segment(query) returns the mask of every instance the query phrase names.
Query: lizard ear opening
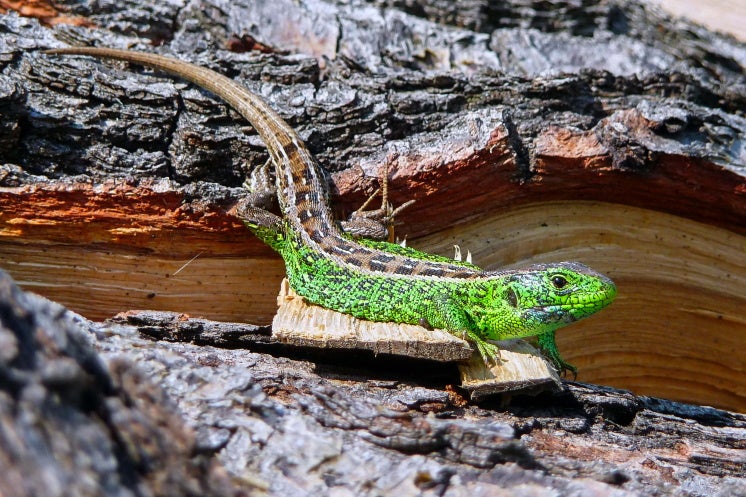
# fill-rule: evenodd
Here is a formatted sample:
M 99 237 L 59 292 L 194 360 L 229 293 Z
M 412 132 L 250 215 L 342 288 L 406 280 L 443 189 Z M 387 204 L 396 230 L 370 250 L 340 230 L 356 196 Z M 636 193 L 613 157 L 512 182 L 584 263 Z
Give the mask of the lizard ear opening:
M 506 299 L 511 306 L 515 308 L 518 306 L 518 298 L 513 288 L 511 287 L 510 286 L 506 292 Z

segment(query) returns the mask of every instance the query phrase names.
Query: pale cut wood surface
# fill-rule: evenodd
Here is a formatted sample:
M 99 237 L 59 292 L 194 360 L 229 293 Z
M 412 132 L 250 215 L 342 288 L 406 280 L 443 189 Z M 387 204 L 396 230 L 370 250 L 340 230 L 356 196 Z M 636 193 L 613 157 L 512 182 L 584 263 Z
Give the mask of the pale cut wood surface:
M 557 372 L 542 356 L 538 350 L 523 340 L 511 340 L 496 342 L 500 348 L 502 362 L 491 367 L 486 366 L 479 354 L 474 353 L 468 361 L 459 363 L 458 367 L 461 377 L 461 385 L 469 394 L 471 399 L 477 401 L 492 395 L 512 392 L 534 394 L 547 390 L 561 389 L 561 382 Z
M 180 245 L 179 252 L 145 251 L 129 251 L 125 247 L 64 244 L 26 237 L 15 242 L 5 241 L 0 252 L 0 266 L 11 272 L 24 287 L 49 297 L 92 319 L 106 319 L 123 310 L 142 309 L 176 311 L 223 321 L 239 321 L 261 324 L 270 324 L 275 310 L 274 293 L 285 272 L 283 261 L 267 250 L 264 257 L 220 253 L 220 244 L 201 243 L 184 234 L 174 234 L 172 241 Z

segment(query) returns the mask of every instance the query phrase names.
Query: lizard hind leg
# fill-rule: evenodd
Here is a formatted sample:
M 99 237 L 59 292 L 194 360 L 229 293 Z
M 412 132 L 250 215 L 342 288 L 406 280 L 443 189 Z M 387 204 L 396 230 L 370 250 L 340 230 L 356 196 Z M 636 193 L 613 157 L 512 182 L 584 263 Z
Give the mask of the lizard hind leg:
M 259 238 L 274 249 L 279 251 L 282 247 L 286 237 L 285 226 L 282 218 L 269 210 L 277 210 L 277 201 L 276 188 L 272 180 L 270 171 L 272 164 L 271 157 L 264 164 L 253 169 L 248 178 L 244 181 L 243 186 L 247 192 L 230 211 L 237 217 Z
M 243 184 L 247 192 L 237 203 L 230 212 L 238 218 L 261 240 L 276 250 L 280 250 L 285 239 L 285 226 L 282 218 L 269 210 L 276 208 L 276 190 L 271 178 L 270 169 L 273 159 L 268 159 L 264 164 L 254 169 Z
M 255 207 L 265 209 L 273 209 L 276 205 L 277 195 L 277 191 L 271 175 L 272 165 L 272 160 L 270 157 L 264 164 L 254 168 L 243 183 L 243 187 L 248 191 L 248 201 Z
M 277 251 L 281 251 L 286 238 L 285 226 L 282 218 L 261 208 L 255 207 L 249 196 L 243 198 L 235 205 L 231 211 L 238 218 L 262 241 Z
M 414 198 L 395 208 L 388 202 L 388 185 L 389 167 L 387 162 L 381 180 L 381 187 L 375 190 L 361 206 L 353 213 L 347 221 L 342 221 L 341 225 L 345 232 L 355 237 L 393 242 L 395 238 L 394 231 L 394 220 L 396 215 L 415 202 Z M 381 197 L 381 206 L 377 209 L 365 210 L 380 193 Z

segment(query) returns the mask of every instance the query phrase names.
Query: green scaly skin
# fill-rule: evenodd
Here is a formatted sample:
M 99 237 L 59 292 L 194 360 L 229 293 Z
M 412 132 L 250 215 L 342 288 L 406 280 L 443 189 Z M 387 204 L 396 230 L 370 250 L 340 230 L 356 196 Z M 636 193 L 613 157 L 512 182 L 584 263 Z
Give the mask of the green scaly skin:
M 556 329 L 595 313 L 610 304 L 616 296 L 616 287 L 610 279 L 577 262 L 536 265 L 514 270 L 485 271 L 474 265 L 388 243 L 367 240 L 353 241 L 340 229 L 329 208 L 327 188 L 320 168 L 297 134 L 266 102 L 231 79 L 208 69 L 170 58 L 147 53 L 102 48 L 73 47 L 53 50 L 46 53 L 88 55 L 134 62 L 165 71 L 190 81 L 222 98 L 249 121 L 264 141 L 275 167 L 277 196 L 283 215 L 283 219 L 248 204 L 238 209 L 249 228 L 283 257 L 291 287 L 310 302 L 339 312 L 374 321 L 417 324 L 443 329 L 471 341 L 487 363 L 498 362 L 499 348 L 486 341 L 537 336 L 540 348 L 561 371 L 577 371 L 562 359 L 555 344 L 554 334 Z

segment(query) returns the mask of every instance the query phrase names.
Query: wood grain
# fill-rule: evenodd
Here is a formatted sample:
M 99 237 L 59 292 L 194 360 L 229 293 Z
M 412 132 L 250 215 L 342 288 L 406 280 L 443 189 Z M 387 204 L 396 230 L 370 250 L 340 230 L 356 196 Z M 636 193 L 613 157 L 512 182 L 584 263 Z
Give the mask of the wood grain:
M 741 0 L 710 0 L 706 2 L 694 0 L 644 0 L 649 4 L 658 6 L 674 16 L 687 19 L 702 25 L 710 29 L 729 34 L 742 41 L 746 41 L 746 33 L 743 28 L 746 23 L 746 4 Z

